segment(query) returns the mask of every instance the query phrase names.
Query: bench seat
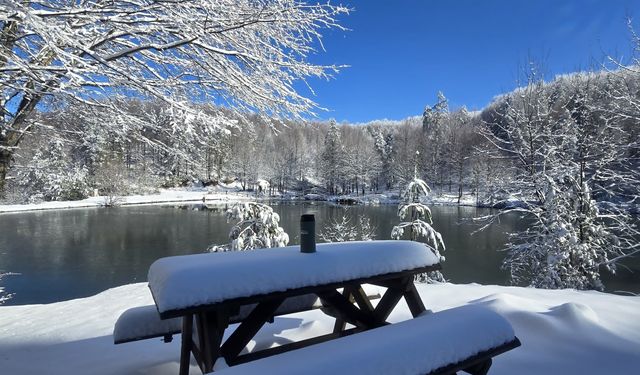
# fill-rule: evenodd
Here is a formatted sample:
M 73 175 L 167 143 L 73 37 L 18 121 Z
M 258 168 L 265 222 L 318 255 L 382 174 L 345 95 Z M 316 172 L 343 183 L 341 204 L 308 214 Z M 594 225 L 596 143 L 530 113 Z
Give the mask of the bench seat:
M 117 320 L 114 326 L 113 336 L 115 344 L 119 344 L 159 337 L 163 337 L 167 342 L 171 341 L 172 335 L 181 333 L 182 327 L 182 318 L 173 318 L 162 320 L 155 305 L 142 306 L 134 307 L 124 311 Z M 320 300 L 317 296 L 310 294 L 287 299 L 276 311 L 275 316 L 284 315 L 299 312 L 322 308 L 323 306 Z M 230 323 L 238 323 L 245 319 L 253 309 L 254 305 L 242 306 L 238 314 L 230 318 Z M 370 300 L 376 299 L 380 299 L 380 288 L 372 285 L 363 285 L 364 290 Z
M 299 349 L 231 367 L 216 369 L 215 373 L 234 375 L 245 374 L 303 374 L 307 375 L 322 374 L 368 374 L 410 375 L 425 374 L 452 374 L 462 370 L 475 374 L 486 374 L 491 364 L 491 358 L 520 345 L 510 324 L 500 315 L 481 306 L 468 305 L 435 313 L 426 313 L 416 318 Z
M 173 318 L 162 320 L 155 305 L 148 305 L 131 308 L 123 312 L 115 323 L 113 334 L 115 344 L 119 344 L 158 337 L 164 337 L 166 342 L 171 341 L 170 336 L 181 333 L 182 327 L 182 318 Z M 323 307 L 316 295 L 304 295 L 298 297 L 292 298 L 286 301 L 280 306 L 276 312 L 276 316 L 315 309 Z M 238 323 L 247 317 L 255 305 L 241 306 L 239 313 L 229 319 L 231 324 Z

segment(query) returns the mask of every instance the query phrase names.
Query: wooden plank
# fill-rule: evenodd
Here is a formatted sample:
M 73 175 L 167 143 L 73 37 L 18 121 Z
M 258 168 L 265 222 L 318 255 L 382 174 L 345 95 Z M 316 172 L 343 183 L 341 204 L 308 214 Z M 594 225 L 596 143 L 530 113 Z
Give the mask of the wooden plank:
M 313 345 L 353 334 L 364 331 L 364 329 L 356 327 L 336 333 L 332 333 L 307 339 L 278 346 L 238 356 L 228 363 L 230 366 L 234 366 L 238 364 L 249 362 L 294 350 Z
M 283 298 L 264 301 L 258 304 L 247 317 L 235 330 L 231 335 L 224 343 L 221 348 L 221 353 L 227 362 L 238 356 L 240 353 L 257 333 L 260 329 L 273 315 L 284 300 Z
M 318 291 L 336 289 L 342 288 L 346 285 L 359 285 L 367 283 L 377 285 L 384 280 L 397 279 L 405 276 L 409 276 L 413 277 L 413 274 L 433 271 L 441 269 L 440 263 L 431 266 L 421 267 L 415 269 L 398 272 L 341 281 L 318 286 L 311 286 L 264 294 L 237 298 L 211 304 L 206 304 L 179 309 L 165 311 L 161 313 L 159 312 L 161 319 L 166 319 L 176 317 L 180 317 L 184 315 L 189 314 L 216 309 L 227 306 L 245 305 L 259 302 L 263 300 L 275 298 L 286 298 L 299 295 L 314 293 Z

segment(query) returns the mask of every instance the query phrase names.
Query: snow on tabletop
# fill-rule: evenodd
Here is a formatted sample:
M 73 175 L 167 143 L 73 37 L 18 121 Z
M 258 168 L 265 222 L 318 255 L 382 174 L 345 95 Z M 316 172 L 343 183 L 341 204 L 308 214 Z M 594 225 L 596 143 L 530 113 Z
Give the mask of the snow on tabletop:
M 446 365 L 459 362 L 480 352 L 497 347 L 514 339 L 514 331 L 508 322 L 499 314 L 480 306 L 464 306 L 440 312 L 422 315 L 420 317 L 294 351 L 225 369 L 221 369 L 219 373 L 240 374 L 307 374 L 344 374 L 411 375 L 424 374 Z
M 318 244 L 316 253 L 306 254 L 299 252 L 299 246 L 265 249 L 242 252 L 211 253 L 161 258 L 151 265 L 148 276 L 149 285 L 160 313 L 195 306 L 215 303 L 229 299 L 257 295 L 390 273 L 403 271 L 436 264 L 438 261 L 434 254 L 423 244 L 410 241 L 364 241 L 359 242 Z

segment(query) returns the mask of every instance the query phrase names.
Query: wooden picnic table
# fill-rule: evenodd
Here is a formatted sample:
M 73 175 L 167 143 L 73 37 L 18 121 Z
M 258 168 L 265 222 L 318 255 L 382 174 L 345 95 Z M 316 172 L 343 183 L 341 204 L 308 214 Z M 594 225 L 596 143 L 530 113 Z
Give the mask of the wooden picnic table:
M 437 258 L 424 244 L 408 241 L 369 241 L 362 242 L 319 244 L 316 253 L 300 253 L 297 246 L 241 252 L 215 253 L 162 258 L 152 265 L 149 272 L 149 285 L 161 319 L 183 317 L 180 374 L 188 374 L 191 353 L 204 373 L 212 372 L 217 359 L 221 357 L 231 366 L 278 354 L 389 324 L 386 319 L 403 297 L 415 318 L 426 310 L 413 282 L 415 274 L 441 269 Z M 322 300 L 326 311 L 338 318 L 332 333 L 272 348 L 240 354 L 264 324 L 273 318 L 275 312 L 286 299 L 307 294 L 315 294 Z M 231 316 L 237 313 L 241 306 L 257 304 L 252 311 L 223 343 L 223 337 Z M 362 288 L 362 284 L 372 284 L 388 288 L 374 308 Z M 346 323 L 350 323 L 354 327 L 346 330 Z

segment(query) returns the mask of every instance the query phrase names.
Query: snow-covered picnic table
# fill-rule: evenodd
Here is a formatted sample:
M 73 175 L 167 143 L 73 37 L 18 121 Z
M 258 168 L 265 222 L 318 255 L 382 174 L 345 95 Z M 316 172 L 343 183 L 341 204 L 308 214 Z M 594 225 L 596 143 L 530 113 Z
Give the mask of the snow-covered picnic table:
M 203 373 L 212 372 L 218 360 L 223 359 L 225 365 L 233 366 L 384 326 L 390 324 L 385 320 L 403 297 L 415 319 L 426 311 L 413 283 L 414 275 L 439 269 L 438 258 L 423 244 L 410 241 L 370 241 L 362 242 L 319 244 L 315 253 L 301 253 L 298 246 L 241 252 L 214 253 L 162 258 L 152 264 L 148 274 L 149 285 L 161 319 L 182 317 L 182 341 L 180 373 L 187 374 L 192 353 Z M 322 336 L 240 355 L 242 351 L 265 323 L 271 320 L 279 306 L 287 299 L 314 293 L 321 299 L 328 312 L 337 317 L 334 332 Z M 224 342 L 222 338 L 231 318 L 241 306 L 256 304 L 251 312 Z M 365 283 L 388 288 L 374 308 L 362 288 Z M 346 330 L 346 323 L 350 323 L 354 327 Z

